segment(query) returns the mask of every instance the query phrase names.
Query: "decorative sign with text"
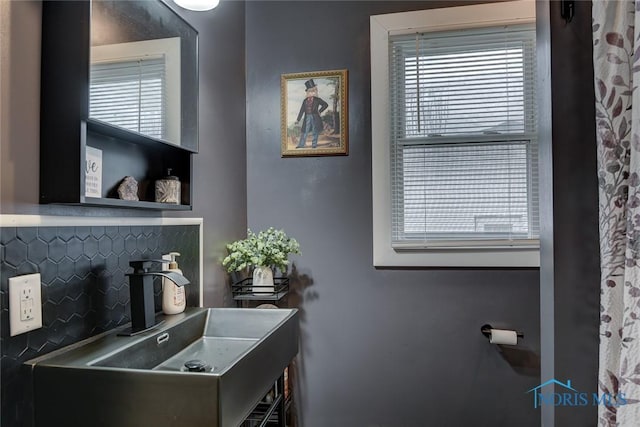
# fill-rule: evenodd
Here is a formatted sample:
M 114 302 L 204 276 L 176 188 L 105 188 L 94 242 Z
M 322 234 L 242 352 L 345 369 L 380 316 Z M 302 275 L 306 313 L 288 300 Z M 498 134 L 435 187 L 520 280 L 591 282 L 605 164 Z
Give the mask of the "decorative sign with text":
M 86 149 L 85 182 L 85 197 L 102 197 L 102 150 L 87 146 Z

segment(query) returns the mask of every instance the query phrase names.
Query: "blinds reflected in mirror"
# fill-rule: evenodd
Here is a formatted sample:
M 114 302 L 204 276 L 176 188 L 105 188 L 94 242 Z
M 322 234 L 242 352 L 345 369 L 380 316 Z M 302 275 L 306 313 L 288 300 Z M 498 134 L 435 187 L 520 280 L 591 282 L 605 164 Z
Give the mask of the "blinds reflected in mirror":
M 90 83 L 90 117 L 133 131 L 152 137 L 165 140 L 166 134 L 166 86 L 165 60 L 163 56 L 120 61 L 100 62 L 91 64 Z

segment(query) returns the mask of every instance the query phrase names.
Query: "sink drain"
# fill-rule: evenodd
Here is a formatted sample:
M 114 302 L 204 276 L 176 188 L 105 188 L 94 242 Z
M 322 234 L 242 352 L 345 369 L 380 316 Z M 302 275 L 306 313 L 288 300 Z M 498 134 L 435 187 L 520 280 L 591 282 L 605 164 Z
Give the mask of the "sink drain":
M 184 370 L 188 372 L 210 372 L 213 370 L 212 367 L 205 362 L 196 358 L 195 360 L 190 360 L 184 363 Z

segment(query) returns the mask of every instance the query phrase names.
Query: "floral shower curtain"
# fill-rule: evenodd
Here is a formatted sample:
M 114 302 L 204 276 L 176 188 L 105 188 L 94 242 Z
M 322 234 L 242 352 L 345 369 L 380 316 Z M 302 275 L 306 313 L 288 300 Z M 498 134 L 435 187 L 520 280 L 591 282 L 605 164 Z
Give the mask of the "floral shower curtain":
M 613 401 L 606 405 L 599 405 L 599 426 L 640 426 L 640 345 L 640 111 L 639 92 L 632 89 L 640 80 L 640 46 L 639 35 L 640 1 L 594 0 L 592 13 L 593 21 L 593 56 L 595 83 L 597 147 L 598 162 L 601 277 L 599 394 L 623 395 L 628 403 L 621 405 Z

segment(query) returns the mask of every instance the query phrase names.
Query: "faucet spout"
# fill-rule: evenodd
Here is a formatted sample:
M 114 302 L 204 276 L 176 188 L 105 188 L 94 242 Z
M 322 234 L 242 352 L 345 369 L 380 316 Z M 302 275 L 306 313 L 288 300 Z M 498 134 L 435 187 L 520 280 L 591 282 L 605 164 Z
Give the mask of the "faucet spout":
M 151 328 L 156 325 L 153 280 L 153 276 L 159 276 L 167 278 L 178 286 L 183 286 L 190 283 L 188 279 L 182 275 L 174 271 L 150 271 L 151 265 L 155 263 L 163 263 L 167 260 L 141 260 L 137 261 L 130 261 L 130 265 L 134 272 L 125 274 L 129 277 L 130 300 L 131 314 L 131 334 L 135 334 Z
M 183 286 L 191 283 L 186 277 L 176 272 L 172 271 L 148 271 L 143 273 L 131 273 L 127 276 L 161 276 L 166 278 L 172 281 L 175 285 L 179 286 Z

